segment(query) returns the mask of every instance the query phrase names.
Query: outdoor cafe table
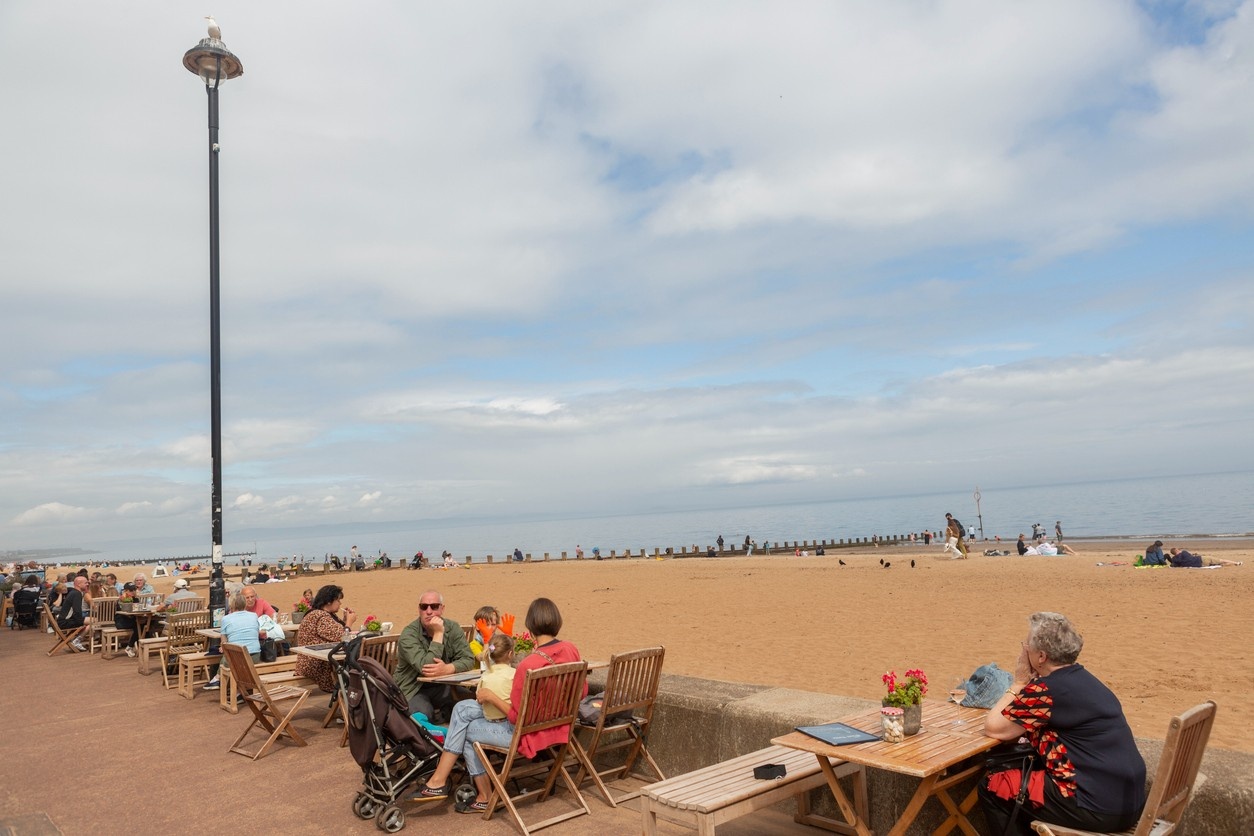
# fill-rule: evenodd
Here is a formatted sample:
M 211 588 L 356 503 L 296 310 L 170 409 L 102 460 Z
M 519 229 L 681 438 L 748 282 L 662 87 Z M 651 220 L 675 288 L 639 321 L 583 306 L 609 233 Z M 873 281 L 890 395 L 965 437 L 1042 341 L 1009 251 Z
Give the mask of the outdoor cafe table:
M 841 787 L 829 759 L 835 759 L 923 779 L 896 823 L 889 832 L 889 836 L 903 836 L 919 814 L 928 798 L 934 797 L 949 811 L 949 816 L 933 833 L 946 835 L 958 827 L 969 836 L 978 836 L 966 815 L 976 805 L 977 793 L 974 787 L 959 805 L 949 795 L 950 788 L 981 771 L 983 764 L 964 764 L 952 773 L 952 768 L 997 746 L 1000 742 L 983 734 L 986 710 L 963 707 L 954 703 L 926 700 L 923 705 L 922 731 L 898 744 L 880 741 L 840 746 L 831 745 L 798 731 L 773 739 L 774 744 L 815 754 L 842 814 L 859 835 L 871 836 L 870 824 L 863 819 L 864 811 L 857 810 Z M 838 720 L 852 727 L 878 735 L 882 732 L 879 708 L 873 708 Z
M 116 610 L 116 615 L 132 618 L 135 623 L 135 628 L 141 637 L 146 635 L 149 631 L 152 622 L 156 617 L 168 614 L 158 608 L 136 608 L 128 611 Z

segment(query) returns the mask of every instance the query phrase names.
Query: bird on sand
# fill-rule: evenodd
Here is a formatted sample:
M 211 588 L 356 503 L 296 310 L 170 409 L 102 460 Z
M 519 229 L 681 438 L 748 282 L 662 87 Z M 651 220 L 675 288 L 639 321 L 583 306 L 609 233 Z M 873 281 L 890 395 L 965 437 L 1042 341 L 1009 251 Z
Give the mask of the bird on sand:
M 880 557 L 879 562 L 881 566 L 885 565 L 885 562 L 882 557 L 881 559 Z
M 913 559 L 911 559 L 910 564 L 911 568 L 915 568 L 915 560 Z
M 890 568 L 891 566 L 891 562 L 885 562 L 881 561 L 884 568 Z
M 208 35 L 210 39 L 221 40 L 221 31 L 219 26 L 212 15 L 204 17 L 208 22 Z
M 838 561 L 839 565 L 843 566 L 846 565 L 844 561 L 842 559 L 838 559 Z

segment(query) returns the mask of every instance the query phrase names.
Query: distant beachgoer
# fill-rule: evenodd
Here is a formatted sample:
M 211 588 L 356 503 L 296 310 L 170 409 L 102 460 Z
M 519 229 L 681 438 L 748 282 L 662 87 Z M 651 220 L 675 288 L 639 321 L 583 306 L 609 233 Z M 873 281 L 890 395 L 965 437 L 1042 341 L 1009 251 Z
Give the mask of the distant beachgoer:
M 976 539 L 976 531 L 975 526 L 971 525 L 966 528 L 967 539 L 972 541 Z
M 602 559 L 601 555 L 601 551 L 599 546 L 593 546 L 592 552 L 594 559 L 598 560 Z M 694 548 L 695 551 L 695 545 Z
M 1055 538 L 1057 543 L 1061 544 L 1063 537 L 1063 533 L 1060 521 L 1056 521 L 1055 526 Z
M 584 556 L 584 552 L 581 546 L 577 544 L 575 552 L 576 558 L 578 560 L 582 560 Z
M 724 537 L 720 534 L 716 540 L 717 546 L 719 551 L 722 551 L 724 546 Z
M 1143 556 L 1142 565 L 1155 566 L 1164 566 L 1169 565 L 1163 551 L 1163 541 L 1157 539 L 1153 544 L 1146 548 L 1144 558 Z
M 925 546 L 930 545 L 933 536 L 931 530 L 925 529 L 923 533 L 923 537 Z
M 513 552 L 513 562 L 524 562 L 524 556 L 520 549 L 521 548 L 516 547 Z
M 1027 554 L 1029 548 L 1025 541 L 1025 533 L 1019 533 L 1016 547 L 1017 551 L 1020 556 Z
M 447 569 L 453 569 L 460 568 L 450 552 L 446 551 L 444 553 L 444 560 L 443 567 Z
M 964 528 L 961 521 L 946 512 L 945 517 L 947 521 L 947 539 L 946 550 L 952 549 L 955 553 L 951 559 L 967 559 L 968 551 L 964 541 Z
M 1235 561 L 1219 558 L 1205 558 L 1201 555 L 1195 555 L 1183 549 L 1170 548 L 1170 562 L 1172 567 L 1179 568 L 1199 568 L 1217 566 L 1240 566 L 1244 564 L 1240 561 Z

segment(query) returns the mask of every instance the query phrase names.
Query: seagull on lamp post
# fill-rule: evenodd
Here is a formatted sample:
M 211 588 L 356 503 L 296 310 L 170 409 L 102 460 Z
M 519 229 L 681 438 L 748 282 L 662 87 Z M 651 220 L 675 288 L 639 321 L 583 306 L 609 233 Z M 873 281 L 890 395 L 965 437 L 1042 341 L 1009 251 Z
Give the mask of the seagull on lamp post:
M 212 15 L 204 17 L 208 22 L 208 37 L 214 40 L 221 40 L 221 30 L 219 26 Z

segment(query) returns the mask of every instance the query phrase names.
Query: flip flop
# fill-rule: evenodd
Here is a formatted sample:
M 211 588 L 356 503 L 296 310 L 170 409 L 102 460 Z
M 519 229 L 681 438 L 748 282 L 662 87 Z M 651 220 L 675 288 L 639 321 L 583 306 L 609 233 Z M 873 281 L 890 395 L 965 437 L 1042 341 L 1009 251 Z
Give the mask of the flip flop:
M 475 801 L 464 806 L 457 806 L 457 812 L 466 814 L 483 813 L 487 810 L 487 801 Z

